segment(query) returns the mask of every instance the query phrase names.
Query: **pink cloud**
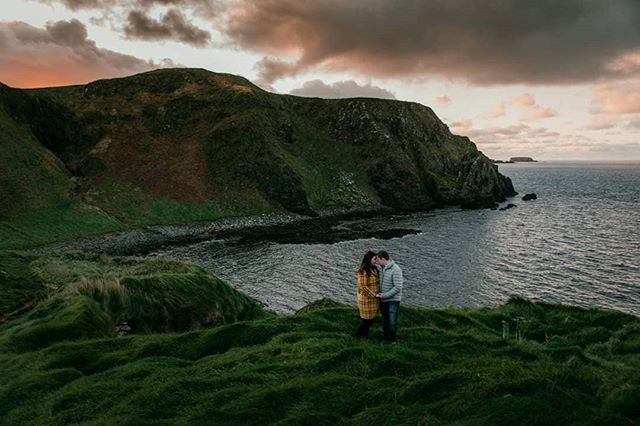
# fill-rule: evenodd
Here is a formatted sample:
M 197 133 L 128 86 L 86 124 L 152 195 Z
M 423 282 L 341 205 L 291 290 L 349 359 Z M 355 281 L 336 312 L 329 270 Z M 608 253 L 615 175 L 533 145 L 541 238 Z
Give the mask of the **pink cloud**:
M 482 118 L 487 119 L 493 119 L 501 117 L 506 115 L 506 106 L 504 101 L 500 101 L 493 107 L 491 111 L 482 116 Z
M 97 47 L 94 41 L 88 38 L 85 26 L 78 20 L 49 22 L 43 30 L 22 22 L 0 22 L 0 81 L 14 87 L 26 88 L 56 86 L 85 83 L 101 78 L 124 76 L 157 68 L 161 65 L 132 56 Z M 170 61 L 165 65 L 174 65 Z
M 586 126 L 586 129 L 591 130 L 601 130 L 610 129 L 615 127 L 618 122 L 609 118 L 596 117 L 589 122 Z
M 640 70 L 640 50 L 636 51 L 630 52 L 620 55 L 607 64 L 607 68 L 612 71 L 621 74 L 632 75 L 636 75 Z
M 640 113 L 640 81 L 636 80 L 634 81 L 617 84 L 609 84 L 600 86 L 594 89 L 594 95 L 591 113 L 619 114 L 623 114 Z
M 445 95 L 441 95 L 436 97 L 436 104 L 437 102 L 438 106 L 445 107 L 451 105 L 452 101 L 449 97 Z
M 453 133 L 460 134 L 465 134 L 472 128 L 473 124 L 472 120 L 466 119 L 458 121 L 449 124 L 450 129 Z
M 527 93 L 512 97 L 510 101 L 512 105 L 518 107 L 524 111 L 523 115 L 520 118 L 521 121 L 533 121 L 541 119 L 553 117 L 558 115 L 557 111 L 551 108 L 541 106 L 536 101 L 533 95 Z

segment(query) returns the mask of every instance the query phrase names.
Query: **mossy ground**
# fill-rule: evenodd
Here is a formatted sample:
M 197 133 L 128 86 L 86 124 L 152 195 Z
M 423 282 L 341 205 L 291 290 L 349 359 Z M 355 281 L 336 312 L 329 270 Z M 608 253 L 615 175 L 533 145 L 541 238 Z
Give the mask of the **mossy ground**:
M 631 424 L 640 421 L 640 319 L 621 313 L 538 303 L 517 299 L 497 308 L 465 309 L 433 309 L 401 308 L 400 340 L 392 345 L 380 341 L 380 323 L 373 327 L 371 340 L 354 339 L 352 334 L 359 321 L 355 308 L 325 300 L 309 306 L 292 316 L 272 316 L 194 266 L 170 262 L 143 262 L 71 253 L 60 256 L 37 257 L 16 253 L 2 255 L 2 320 L 0 331 L 0 422 L 6 424 L 429 424 Z M 179 332 L 156 332 L 165 329 L 165 315 L 148 315 L 151 308 L 173 309 L 179 304 L 197 313 L 217 300 L 233 301 L 224 325 L 189 323 Z M 125 311 L 132 321 L 144 319 L 149 328 L 134 330 L 134 334 L 116 337 L 112 327 Z M 48 322 L 61 324 L 56 333 L 41 330 Z M 243 319 L 237 306 L 253 307 Z M 127 296 L 114 284 L 117 277 Z

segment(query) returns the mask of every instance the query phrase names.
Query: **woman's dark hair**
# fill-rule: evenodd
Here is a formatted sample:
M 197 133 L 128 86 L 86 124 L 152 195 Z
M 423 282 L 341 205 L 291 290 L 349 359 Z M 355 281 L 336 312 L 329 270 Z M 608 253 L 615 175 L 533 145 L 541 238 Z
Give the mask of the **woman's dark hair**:
M 377 273 L 375 266 L 372 266 L 371 263 L 372 258 L 376 257 L 377 253 L 373 251 L 369 250 L 365 254 L 358 270 L 360 272 L 364 272 L 369 276 L 376 271 Z

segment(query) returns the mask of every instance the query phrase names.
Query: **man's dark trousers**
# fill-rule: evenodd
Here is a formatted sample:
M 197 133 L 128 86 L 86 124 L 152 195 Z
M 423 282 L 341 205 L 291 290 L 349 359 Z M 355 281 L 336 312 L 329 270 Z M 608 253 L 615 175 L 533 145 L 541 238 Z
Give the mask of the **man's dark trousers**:
M 390 301 L 386 302 L 382 301 L 380 307 L 383 319 L 383 336 L 384 340 L 391 341 L 395 341 L 396 339 L 400 301 Z

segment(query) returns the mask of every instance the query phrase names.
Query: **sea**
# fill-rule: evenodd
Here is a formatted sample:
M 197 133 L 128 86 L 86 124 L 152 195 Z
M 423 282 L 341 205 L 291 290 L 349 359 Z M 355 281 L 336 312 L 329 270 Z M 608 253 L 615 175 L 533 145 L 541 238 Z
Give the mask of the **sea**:
M 355 304 L 356 270 L 365 250 L 386 250 L 401 267 L 404 275 L 403 304 L 425 307 L 471 307 L 500 305 L 514 295 L 538 301 L 590 307 L 598 307 L 640 315 L 640 162 L 548 162 L 499 164 L 499 172 L 511 178 L 518 194 L 500 205 L 511 203 L 517 206 L 506 210 L 467 210 L 449 208 L 423 213 L 346 220 L 334 226 L 364 225 L 373 229 L 412 229 L 420 232 L 397 238 L 385 239 L 368 238 L 320 244 L 299 242 L 292 244 L 265 241 L 241 244 L 217 240 L 159 250 L 149 255 L 192 261 L 279 313 L 289 314 L 320 298 L 329 298 L 339 302 Z M 521 201 L 525 193 L 536 193 L 537 200 Z

